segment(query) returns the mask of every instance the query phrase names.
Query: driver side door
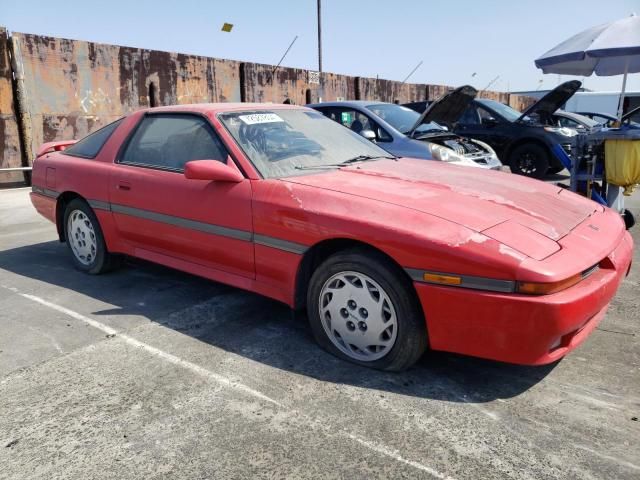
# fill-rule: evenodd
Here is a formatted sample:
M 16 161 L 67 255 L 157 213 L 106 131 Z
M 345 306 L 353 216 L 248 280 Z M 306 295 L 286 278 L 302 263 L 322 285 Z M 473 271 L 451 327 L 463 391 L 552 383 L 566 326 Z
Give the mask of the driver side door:
M 251 183 L 247 178 L 238 183 L 188 179 L 183 174 L 185 163 L 192 160 L 215 160 L 237 168 L 206 117 L 189 113 L 154 113 L 144 115 L 120 151 L 110 178 L 110 201 L 115 223 L 120 237 L 135 249 L 135 256 L 174 265 L 166 259 L 176 259 L 250 278 L 254 277 L 254 255 L 252 242 Z

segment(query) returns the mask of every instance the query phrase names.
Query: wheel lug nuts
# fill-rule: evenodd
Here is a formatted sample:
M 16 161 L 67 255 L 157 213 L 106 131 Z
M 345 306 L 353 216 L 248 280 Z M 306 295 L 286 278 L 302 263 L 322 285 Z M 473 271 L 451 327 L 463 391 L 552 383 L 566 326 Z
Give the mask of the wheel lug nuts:
M 367 330 L 367 326 L 365 322 L 361 321 L 358 324 L 358 326 L 361 331 L 365 331 Z
M 340 311 L 341 317 L 342 315 L 344 319 L 348 318 L 349 314 L 346 308 L 342 308 Z
M 350 331 L 354 331 L 356 327 L 356 326 L 352 321 L 348 321 L 346 325 L 347 325 L 347 327 Z
M 353 310 L 358 306 L 354 300 L 349 300 L 347 304 L 350 309 Z
M 366 319 L 368 316 L 368 311 L 364 308 L 360 308 L 359 311 L 359 313 L 361 317 Z

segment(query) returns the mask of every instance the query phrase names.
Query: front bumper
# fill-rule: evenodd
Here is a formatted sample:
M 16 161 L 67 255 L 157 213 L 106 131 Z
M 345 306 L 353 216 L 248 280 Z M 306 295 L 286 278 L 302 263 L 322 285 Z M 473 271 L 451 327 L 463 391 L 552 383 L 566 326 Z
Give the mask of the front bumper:
M 629 272 L 632 257 L 633 241 L 626 231 L 618 246 L 601 262 L 597 271 L 573 287 L 551 295 L 535 296 L 516 294 L 506 294 L 418 283 L 414 284 L 426 318 L 430 347 L 435 350 L 447 351 L 518 364 L 531 365 L 542 365 L 556 361 L 581 344 L 596 327 L 603 317 L 622 280 Z

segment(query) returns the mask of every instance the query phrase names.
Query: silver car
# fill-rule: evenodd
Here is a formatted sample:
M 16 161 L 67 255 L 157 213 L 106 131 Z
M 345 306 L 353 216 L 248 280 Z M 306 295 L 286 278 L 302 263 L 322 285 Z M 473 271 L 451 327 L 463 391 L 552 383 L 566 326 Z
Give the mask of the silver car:
M 396 156 L 428 159 L 444 161 L 462 165 L 492 169 L 500 169 L 502 165 L 493 149 L 487 143 L 458 136 L 431 119 L 436 115 L 438 119 L 449 116 L 456 117 L 463 112 L 469 102 L 475 98 L 477 92 L 472 86 L 462 86 L 429 105 L 422 115 L 406 107 L 390 103 L 371 101 L 351 101 L 327 102 L 307 105 L 348 128 L 373 141 L 386 150 Z

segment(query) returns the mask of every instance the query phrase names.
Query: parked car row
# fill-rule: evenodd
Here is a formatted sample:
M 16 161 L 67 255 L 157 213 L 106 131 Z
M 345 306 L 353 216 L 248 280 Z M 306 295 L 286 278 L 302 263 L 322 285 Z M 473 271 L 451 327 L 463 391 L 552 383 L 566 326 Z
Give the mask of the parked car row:
M 597 326 L 631 265 L 632 241 L 617 213 L 555 185 L 492 170 L 498 163 L 489 142 L 459 137 L 460 126 L 446 131 L 432 122 L 446 120 L 436 103 L 421 115 L 403 107 L 379 103 L 355 103 L 347 105 L 314 105 L 324 113 L 303 107 L 267 104 L 206 104 L 153 108 L 132 113 L 80 140 L 46 143 L 39 149 L 33 168 L 31 200 L 37 211 L 56 225 L 60 241 L 66 243 L 76 269 L 95 275 L 117 267 L 123 255 L 134 256 L 270 297 L 306 314 L 317 342 L 333 354 L 357 364 L 385 370 L 401 370 L 413 365 L 428 348 L 529 365 L 552 363 L 578 346 Z M 478 134 L 505 139 L 495 143 L 517 169 L 524 156 L 546 156 L 545 143 L 515 142 L 508 135 L 526 138 L 519 130 L 560 142 L 571 136 L 531 118 L 552 112 L 551 100 L 523 114 L 472 98 L 475 92 L 463 86 L 453 97 L 451 109 L 479 115 Z M 425 161 L 427 152 L 443 161 Z M 380 147 L 390 145 L 399 153 L 392 154 Z
M 559 156 L 571 154 L 578 131 L 587 131 L 598 126 L 597 122 L 582 116 L 558 110 L 581 86 L 580 81 L 570 81 L 560 85 L 522 113 L 495 100 L 476 98 L 478 92 L 472 87 L 464 85 L 434 102 L 413 102 L 402 106 L 377 102 L 333 102 L 309 105 L 333 119 L 372 140 L 390 152 L 398 155 L 449 161 L 461 164 L 496 169 L 505 164 L 515 173 L 541 179 L 546 173 L 556 173 L 565 168 Z M 358 115 L 360 120 L 353 122 L 348 121 L 352 115 Z M 406 108 L 413 110 L 418 114 L 410 114 Z

